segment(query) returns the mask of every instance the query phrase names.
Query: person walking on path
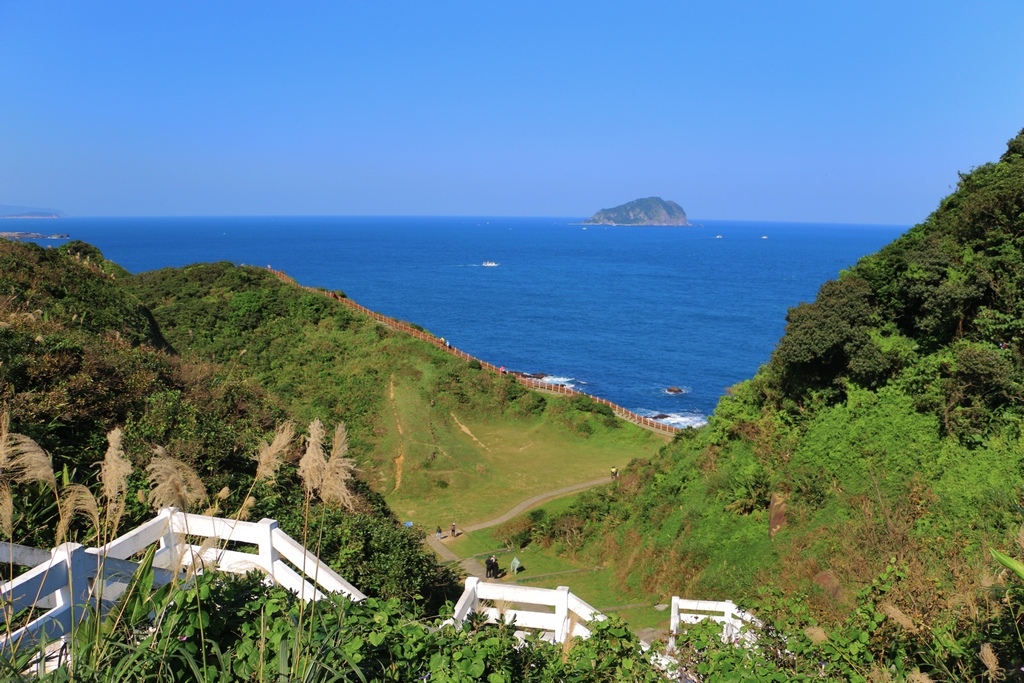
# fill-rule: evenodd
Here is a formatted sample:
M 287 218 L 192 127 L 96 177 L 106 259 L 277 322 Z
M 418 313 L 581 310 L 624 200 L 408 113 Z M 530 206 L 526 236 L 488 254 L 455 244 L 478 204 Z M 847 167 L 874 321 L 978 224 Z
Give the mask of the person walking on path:
M 451 523 L 450 530 L 450 534 L 451 538 L 455 538 L 456 536 L 456 524 L 454 521 Z
M 440 526 L 437 526 L 435 535 L 435 539 L 437 540 L 441 540 L 442 536 L 442 530 Z
M 619 472 L 618 471 L 617 467 L 612 467 L 611 470 L 611 479 L 615 481 L 618 477 Z

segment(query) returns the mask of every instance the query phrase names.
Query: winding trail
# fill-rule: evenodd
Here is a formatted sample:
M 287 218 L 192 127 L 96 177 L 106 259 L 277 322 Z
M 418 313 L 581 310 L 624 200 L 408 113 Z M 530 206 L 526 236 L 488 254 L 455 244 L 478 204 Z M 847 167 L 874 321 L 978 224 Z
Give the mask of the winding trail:
M 586 489 L 609 483 L 609 478 L 603 477 L 594 480 L 564 487 L 539 494 L 523 501 L 499 517 L 479 523 L 466 526 L 459 529 L 459 533 L 466 533 L 499 525 L 517 516 L 527 510 L 541 503 Z M 458 563 L 467 574 L 481 578 L 485 577 L 485 569 L 482 563 L 474 557 L 461 558 L 432 534 L 428 534 L 426 541 L 442 561 L 447 562 Z M 587 570 L 574 570 L 566 573 L 574 573 Z M 442 537 L 449 538 L 449 534 Z
M 523 501 L 504 514 L 493 519 L 463 527 L 464 531 L 469 532 L 496 526 L 510 520 L 525 511 L 543 502 L 610 482 L 608 477 L 601 478 L 553 490 L 534 496 Z

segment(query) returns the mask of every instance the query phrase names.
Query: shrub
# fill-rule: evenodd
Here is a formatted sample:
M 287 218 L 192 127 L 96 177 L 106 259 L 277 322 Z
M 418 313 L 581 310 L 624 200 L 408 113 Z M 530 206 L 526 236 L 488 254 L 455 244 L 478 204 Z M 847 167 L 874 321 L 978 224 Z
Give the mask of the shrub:
M 526 547 L 532 541 L 533 523 L 528 517 L 517 517 L 501 525 L 495 529 L 494 536 L 509 548 L 517 549 Z

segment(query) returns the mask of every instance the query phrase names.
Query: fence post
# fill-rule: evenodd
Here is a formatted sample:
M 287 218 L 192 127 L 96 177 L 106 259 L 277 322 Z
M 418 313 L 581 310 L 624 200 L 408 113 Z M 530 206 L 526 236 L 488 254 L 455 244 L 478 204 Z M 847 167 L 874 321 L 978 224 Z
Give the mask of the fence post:
M 262 526 L 258 542 L 260 563 L 262 564 L 270 576 L 274 578 L 274 564 L 279 558 L 279 552 L 274 548 L 273 541 L 273 531 L 278 528 L 278 521 L 264 517 L 258 524 Z M 308 575 L 305 565 L 305 558 L 300 569 L 304 575 Z
M 158 515 L 166 518 L 166 526 L 163 534 L 160 539 L 160 550 L 166 549 L 168 557 L 167 563 L 160 563 L 168 569 L 176 573 L 179 567 L 180 557 L 176 535 L 173 528 L 173 519 L 179 513 L 177 509 L 172 507 L 168 507 L 161 510 Z
M 555 642 L 563 644 L 572 636 L 569 632 L 570 624 L 570 620 L 568 604 L 569 600 L 569 587 L 565 586 L 557 586 L 558 594 L 556 598 L 555 610 L 556 618 Z
M 667 652 L 671 653 L 675 651 L 676 647 L 676 640 L 679 630 L 679 600 L 678 596 L 672 596 L 671 603 L 671 609 L 670 632 L 667 648 Z

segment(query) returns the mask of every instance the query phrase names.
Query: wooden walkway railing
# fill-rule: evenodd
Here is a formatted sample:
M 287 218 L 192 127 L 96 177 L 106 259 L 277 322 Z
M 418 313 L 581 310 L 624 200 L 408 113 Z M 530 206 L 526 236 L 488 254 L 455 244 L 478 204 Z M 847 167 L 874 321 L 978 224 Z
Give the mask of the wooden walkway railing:
M 425 332 L 397 319 L 382 315 L 332 291 L 301 285 L 292 278 L 283 272 L 268 268 L 270 272 L 282 281 L 310 292 L 324 295 L 360 312 L 381 324 L 431 344 L 444 351 L 465 360 L 478 362 L 482 368 L 495 373 L 502 372 L 499 367 L 470 355 L 441 341 L 438 337 Z M 680 432 L 682 428 L 666 424 L 626 409 L 606 399 L 581 392 L 563 385 L 547 382 L 514 372 L 509 373 L 523 385 L 529 388 L 571 397 L 582 396 L 609 407 L 616 416 L 639 426 L 667 435 L 673 435 Z
M 296 593 L 303 601 L 320 600 L 327 593 L 342 593 L 354 601 L 364 600 L 365 595 L 278 527 L 276 520 L 264 519 L 257 523 L 185 513 L 172 508 L 164 508 L 153 518 L 98 549 L 68 542 L 49 552 L 15 545 L 2 559 L 33 568 L 0 586 L 0 642 L 0 658 L 9 657 L 16 649 L 30 649 L 42 642 L 52 642 L 72 632 L 92 607 L 107 609 L 130 587 L 139 564 L 131 559 L 151 546 L 158 546 L 153 558 L 153 585 L 166 585 L 191 566 L 241 574 L 257 569 L 266 574 L 268 580 Z M 27 609 L 29 621 L 14 628 L 7 621 Z M 193 545 L 192 539 L 217 539 L 220 545 Z M 237 547 L 249 546 L 257 552 L 250 553 L 224 547 L 230 544 Z
M 548 640 L 561 644 L 575 637 L 587 638 L 592 634 L 587 624 L 592 621 L 604 621 L 606 617 L 574 594 L 565 585 L 552 589 L 519 586 L 514 584 L 483 582 L 477 577 L 470 577 L 466 579 L 464 592 L 454 609 L 453 616 L 444 622 L 460 628 L 474 612 L 484 614 L 487 623 L 514 623 L 518 628 L 541 631 Z

